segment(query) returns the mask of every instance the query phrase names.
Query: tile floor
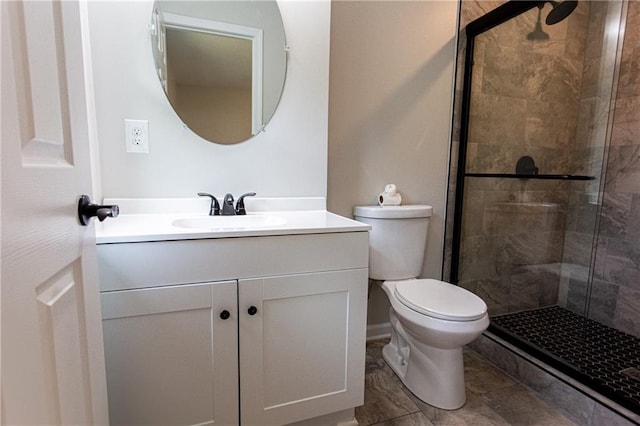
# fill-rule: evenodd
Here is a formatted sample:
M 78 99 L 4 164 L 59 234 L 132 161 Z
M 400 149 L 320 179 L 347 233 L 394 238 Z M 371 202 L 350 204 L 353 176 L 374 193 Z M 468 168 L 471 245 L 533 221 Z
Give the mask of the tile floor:
M 467 402 L 462 408 L 452 411 L 438 409 L 428 405 L 417 399 L 404 386 L 382 359 L 381 350 L 387 340 L 377 340 L 367 343 L 365 387 L 365 402 L 363 406 L 356 408 L 356 417 L 360 425 L 391 426 L 438 425 L 454 426 L 463 425 L 481 426 L 486 425 L 539 425 L 552 426 L 577 425 L 571 419 L 536 396 L 535 392 L 503 373 L 474 351 L 465 348 L 465 375 Z

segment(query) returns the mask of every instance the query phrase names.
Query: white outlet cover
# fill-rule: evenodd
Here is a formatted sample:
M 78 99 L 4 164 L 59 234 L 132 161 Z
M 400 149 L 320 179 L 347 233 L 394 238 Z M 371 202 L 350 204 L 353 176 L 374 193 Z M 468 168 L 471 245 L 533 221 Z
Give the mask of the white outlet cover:
M 124 119 L 125 136 L 126 152 L 131 153 L 149 153 L 149 139 L 148 120 L 142 120 Z

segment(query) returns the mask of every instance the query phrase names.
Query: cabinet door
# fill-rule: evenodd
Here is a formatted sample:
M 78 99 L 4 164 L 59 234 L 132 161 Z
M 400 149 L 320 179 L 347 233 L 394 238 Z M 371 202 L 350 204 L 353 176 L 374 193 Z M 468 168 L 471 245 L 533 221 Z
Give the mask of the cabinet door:
M 367 268 L 351 270 L 239 280 L 241 421 L 243 426 L 285 424 L 359 406 L 363 403 L 366 320 Z M 251 307 L 257 308 L 253 316 L 248 312 Z
M 110 419 L 112 425 L 183 425 L 238 424 L 237 315 L 237 281 L 232 281 L 108 292 L 101 294 Z M 220 313 L 225 310 L 230 314 L 226 320 L 221 318 Z

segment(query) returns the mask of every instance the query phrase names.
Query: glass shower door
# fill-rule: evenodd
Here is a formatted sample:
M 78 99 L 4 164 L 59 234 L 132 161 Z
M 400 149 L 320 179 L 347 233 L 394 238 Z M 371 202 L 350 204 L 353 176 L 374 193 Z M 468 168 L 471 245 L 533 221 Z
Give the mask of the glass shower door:
M 614 79 L 613 66 L 617 39 L 606 39 L 611 15 L 620 14 L 609 2 L 579 2 L 576 10 L 564 20 L 552 26 L 541 24 L 551 6 L 536 7 L 475 36 L 466 139 L 462 178 L 464 182 L 457 274 L 457 284 L 478 294 L 486 301 L 491 315 L 495 315 L 558 305 L 583 315 L 587 314 L 591 260 L 594 247 L 602 169 L 608 132 L 609 108 Z
M 637 273 L 637 244 L 628 237 L 623 222 L 611 218 L 630 195 L 617 193 L 622 151 L 632 158 L 622 162 L 627 165 L 635 161 L 634 144 L 624 147 L 610 146 L 613 94 L 621 68 L 619 47 L 627 6 L 630 19 L 636 19 L 638 8 L 621 1 L 580 1 L 568 18 L 550 27 L 541 22 L 552 6 L 545 2 L 509 1 L 466 26 L 468 39 L 462 109 L 451 270 L 451 280 L 481 296 L 488 305 L 491 322 L 489 331 L 551 366 L 636 414 L 640 414 L 640 339 L 635 325 L 638 298 L 634 298 Z M 612 150 L 613 178 L 604 186 L 608 150 Z M 624 40 L 630 41 L 635 56 L 636 38 L 632 35 Z M 625 246 L 631 253 L 620 253 Z

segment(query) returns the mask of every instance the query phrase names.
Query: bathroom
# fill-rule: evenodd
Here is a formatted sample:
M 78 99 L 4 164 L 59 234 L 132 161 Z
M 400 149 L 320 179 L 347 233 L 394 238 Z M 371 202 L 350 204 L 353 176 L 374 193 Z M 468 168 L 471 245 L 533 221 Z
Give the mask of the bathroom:
M 152 6 L 150 2 L 91 2 L 88 7 L 99 160 L 93 167 L 93 198 L 170 198 L 195 197 L 197 192 L 238 194 L 253 191 L 263 197 L 326 197 L 327 210 L 351 218 L 354 205 L 373 204 L 385 184 L 394 182 L 403 194 L 403 203 L 433 205 L 423 276 L 448 279 L 442 274 L 445 243 L 453 93 L 461 87 L 454 84 L 458 9 L 457 2 L 279 2 L 289 48 L 287 77 L 279 107 L 264 132 L 243 143 L 229 146 L 207 143 L 183 128 L 161 92 L 149 50 L 148 25 Z M 637 116 L 633 116 L 637 83 L 630 69 L 638 65 L 632 59 L 627 67 L 628 99 L 621 108 L 628 118 L 620 121 L 621 134 L 615 150 L 621 161 L 635 155 L 636 161 L 608 168 L 618 171 L 626 188 L 614 200 L 614 207 L 606 217 L 619 232 L 619 247 L 629 247 L 636 226 L 630 218 L 638 214 L 637 144 L 632 143 L 637 133 Z M 126 154 L 124 147 L 123 119 L 149 120 L 150 154 Z M 382 292 L 374 287 L 368 303 L 368 330 L 370 337 L 385 334 L 388 305 Z M 632 285 L 607 285 L 618 293 L 622 312 L 632 317 L 638 313 L 637 292 Z M 608 259 L 631 275 L 635 258 L 637 275 L 637 246 L 623 251 L 612 244 Z M 501 3 L 477 2 L 475 16 L 466 16 L 467 22 L 497 6 Z M 629 29 L 637 27 L 628 23 L 626 35 L 634 43 L 635 39 Z M 630 6 L 629 18 L 638 16 Z M 633 253 L 627 260 L 622 255 L 624 251 Z

